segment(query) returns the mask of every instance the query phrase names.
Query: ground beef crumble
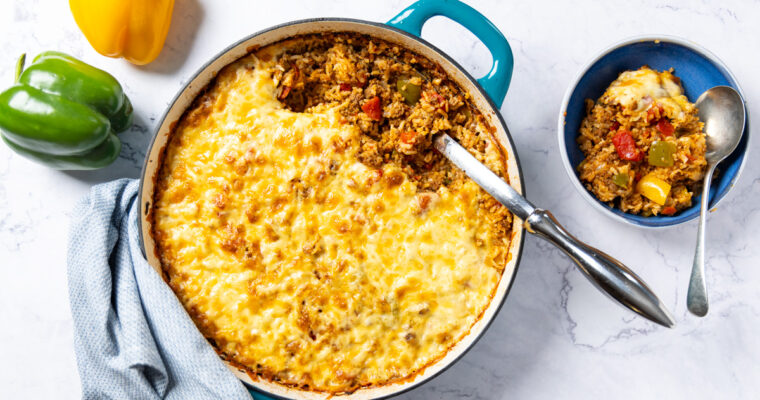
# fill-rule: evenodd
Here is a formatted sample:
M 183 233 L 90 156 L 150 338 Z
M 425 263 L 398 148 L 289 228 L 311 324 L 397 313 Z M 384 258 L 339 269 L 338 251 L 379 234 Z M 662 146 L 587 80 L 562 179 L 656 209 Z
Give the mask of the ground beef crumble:
M 376 168 L 387 162 L 398 164 L 417 184 L 419 189 L 435 191 L 438 187 L 460 181 L 466 177 L 436 151 L 431 151 L 433 133 L 446 132 L 472 151 L 483 154 L 490 138 L 484 127 L 483 117 L 468 102 L 467 97 L 446 75 L 438 66 L 428 60 L 398 46 L 365 36 L 336 33 L 309 37 L 289 47 L 287 51 L 279 56 L 273 77 L 278 84 L 278 97 L 290 110 L 302 112 L 315 111 L 323 107 L 338 107 L 346 123 L 355 124 L 363 133 L 359 161 Z M 416 101 L 411 101 L 402 92 L 410 87 L 418 93 Z M 496 168 L 498 174 L 503 175 L 502 168 Z

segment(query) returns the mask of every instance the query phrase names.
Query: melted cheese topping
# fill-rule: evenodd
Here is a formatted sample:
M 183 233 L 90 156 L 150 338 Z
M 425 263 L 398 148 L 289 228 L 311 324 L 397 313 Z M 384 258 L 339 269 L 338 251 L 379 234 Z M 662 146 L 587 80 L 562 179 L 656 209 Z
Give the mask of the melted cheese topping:
M 251 55 L 223 71 L 207 98 L 183 119 L 168 146 L 154 211 L 154 232 L 170 284 L 203 332 L 231 359 L 268 378 L 311 389 L 337 392 L 404 379 L 441 357 L 470 329 L 488 305 L 504 268 L 495 261 L 486 234 L 488 226 L 478 212 L 480 189 L 469 179 L 455 189 L 440 188 L 437 192 L 419 193 L 413 183 L 397 168 L 388 164 L 376 171 L 357 161 L 359 130 L 342 122 L 333 108 L 316 113 L 297 113 L 285 110 L 275 98 L 275 86 L 264 64 Z
M 663 107 L 666 113 L 674 118 L 683 118 L 684 113 L 693 107 L 684 94 L 678 79 L 669 71 L 658 72 L 645 66 L 637 70 L 624 72 L 609 86 L 604 95 L 609 103 L 621 105 L 633 111 L 641 111 L 646 109 L 654 102 Z

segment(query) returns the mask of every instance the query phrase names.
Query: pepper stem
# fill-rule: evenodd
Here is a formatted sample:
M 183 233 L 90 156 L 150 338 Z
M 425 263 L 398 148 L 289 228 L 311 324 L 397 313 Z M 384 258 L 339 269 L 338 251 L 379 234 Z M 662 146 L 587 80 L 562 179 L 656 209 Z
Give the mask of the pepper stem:
M 15 75 L 14 82 L 18 82 L 20 76 L 24 68 L 26 55 L 27 54 L 23 53 L 22 54 L 17 61 L 15 71 Z

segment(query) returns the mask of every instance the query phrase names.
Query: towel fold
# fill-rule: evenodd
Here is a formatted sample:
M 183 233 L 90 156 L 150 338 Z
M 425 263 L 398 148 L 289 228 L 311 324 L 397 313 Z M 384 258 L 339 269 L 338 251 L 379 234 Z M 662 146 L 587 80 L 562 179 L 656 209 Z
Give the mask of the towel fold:
M 138 222 L 140 208 L 137 200 L 139 184 L 137 180 L 122 179 L 93 187 L 90 192 L 77 206 L 73 214 L 67 262 L 70 300 L 74 324 L 74 343 L 84 399 L 250 399 L 252 394 L 257 399 L 269 399 L 261 394 L 250 392 L 226 367 L 210 345 L 200 333 L 172 291 L 144 258 L 139 241 Z

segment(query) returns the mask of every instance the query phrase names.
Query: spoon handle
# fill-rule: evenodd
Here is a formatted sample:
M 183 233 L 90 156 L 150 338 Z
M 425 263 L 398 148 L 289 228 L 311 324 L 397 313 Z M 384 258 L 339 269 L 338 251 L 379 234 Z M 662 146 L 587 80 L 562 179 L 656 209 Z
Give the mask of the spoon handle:
M 711 163 L 705 176 L 701 204 L 700 216 L 695 253 L 690 279 L 687 297 L 687 306 L 689 311 L 696 316 L 702 317 L 706 315 L 708 311 L 708 303 L 707 290 L 704 275 L 705 239 L 705 234 L 707 215 L 709 212 L 709 191 L 712 178 L 715 168 L 715 164 Z
M 586 277 L 609 296 L 639 315 L 667 327 L 673 327 L 674 320 L 664 305 L 639 277 L 621 263 L 608 255 L 578 240 L 565 230 L 548 211 L 536 208 L 513 188 L 474 157 L 464 148 L 446 134 L 438 134 L 433 139 L 434 147 L 461 169 L 477 184 L 511 211 L 516 216 L 524 221 L 525 228 L 530 232 L 554 244 L 564 252 L 575 262 Z
M 559 248 L 574 261 L 585 276 L 598 288 L 610 297 L 629 309 L 650 320 L 666 327 L 673 327 L 675 323 L 671 315 L 665 306 L 653 292 L 638 276 L 619 261 L 601 251 L 582 242 L 573 236 L 562 227 L 548 210 L 536 209 L 525 222 L 526 229 L 530 232 L 549 241 Z

